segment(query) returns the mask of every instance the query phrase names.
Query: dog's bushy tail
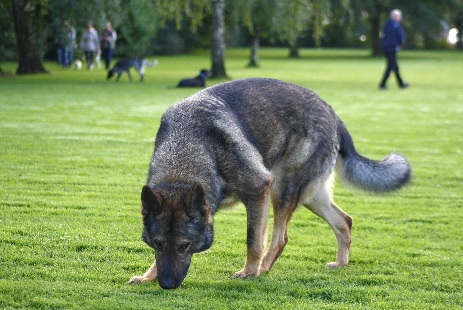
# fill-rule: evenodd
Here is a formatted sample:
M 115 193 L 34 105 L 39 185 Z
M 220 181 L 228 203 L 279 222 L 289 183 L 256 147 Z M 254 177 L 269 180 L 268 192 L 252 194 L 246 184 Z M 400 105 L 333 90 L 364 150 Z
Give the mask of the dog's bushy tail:
M 143 62 L 146 66 L 151 67 L 156 67 L 158 63 L 158 60 L 156 59 L 152 60 L 154 61 L 150 61 L 147 59 L 143 59 Z
M 340 147 L 337 165 L 337 173 L 341 176 L 342 180 L 351 185 L 369 192 L 388 192 L 399 189 L 408 183 L 411 178 L 411 168 L 407 159 L 402 155 L 393 153 L 389 155 L 382 161 L 377 161 L 369 159 L 357 153 L 352 138 L 343 123 L 339 119 L 338 124 L 338 133 L 340 141 Z

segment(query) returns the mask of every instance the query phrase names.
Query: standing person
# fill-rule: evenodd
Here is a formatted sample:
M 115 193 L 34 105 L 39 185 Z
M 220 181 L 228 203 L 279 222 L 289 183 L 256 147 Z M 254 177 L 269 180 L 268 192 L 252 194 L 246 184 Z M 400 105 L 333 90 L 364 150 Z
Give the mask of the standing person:
M 84 51 L 87 63 L 87 68 L 92 71 L 93 68 L 93 64 L 96 53 L 100 51 L 100 47 L 98 34 L 94 27 L 92 23 L 87 23 L 87 30 L 83 33 L 80 44 L 80 48 Z
M 400 24 L 402 17 L 402 12 L 397 9 L 393 9 L 390 14 L 390 19 L 386 23 L 383 29 L 382 38 L 382 48 L 385 54 L 387 62 L 387 67 L 380 85 L 380 89 L 387 89 L 386 84 L 387 81 L 391 72 L 394 71 L 396 78 L 400 88 L 405 88 L 409 86 L 409 84 L 403 82 L 399 72 L 399 69 L 396 57 L 396 54 L 401 48 L 405 42 L 405 36 L 402 28 Z
M 63 66 L 64 62 L 64 54 L 65 34 L 65 27 L 63 23 L 63 26 L 58 29 L 56 33 L 55 39 L 57 58 L 57 63 L 62 66 Z
M 69 20 L 64 21 L 64 56 L 62 65 L 66 68 L 67 67 L 71 67 L 73 62 L 73 53 L 75 45 L 76 34 L 76 30 L 75 29 L 71 24 Z
M 111 24 L 112 23 L 108 21 L 106 24 L 106 27 L 102 34 L 101 39 L 102 56 L 105 62 L 106 71 L 107 70 L 109 70 L 112 57 L 115 49 L 117 37 L 117 35 L 116 31 L 112 28 Z

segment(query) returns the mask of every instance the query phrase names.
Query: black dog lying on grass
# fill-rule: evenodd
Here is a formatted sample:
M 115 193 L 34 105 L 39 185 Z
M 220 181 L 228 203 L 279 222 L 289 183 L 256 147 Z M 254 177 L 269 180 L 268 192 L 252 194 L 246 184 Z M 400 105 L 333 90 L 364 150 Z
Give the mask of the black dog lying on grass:
M 203 69 L 197 77 L 193 78 L 182 79 L 178 84 L 177 87 L 205 87 L 206 83 L 206 77 L 209 76 L 209 71 Z

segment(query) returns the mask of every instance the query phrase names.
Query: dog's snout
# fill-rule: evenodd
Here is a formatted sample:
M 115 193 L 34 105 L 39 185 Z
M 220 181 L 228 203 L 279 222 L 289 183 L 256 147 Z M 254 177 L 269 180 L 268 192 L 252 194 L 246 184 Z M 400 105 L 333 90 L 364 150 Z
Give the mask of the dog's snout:
M 165 256 L 157 253 L 157 259 L 158 281 L 160 286 L 164 289 L 176 289 L 181 285 L 187 274 L 191 260 L 191 255 L 184 257 L 180 258 L 176 255 L 172 256 Z
M 179 281 L 172 277 L 164 277 L 162 278 L 158 278 L 159 285 L 164 289 L 175 289 L 179 287 L 181 285 L 182 281 L 182 280 Z

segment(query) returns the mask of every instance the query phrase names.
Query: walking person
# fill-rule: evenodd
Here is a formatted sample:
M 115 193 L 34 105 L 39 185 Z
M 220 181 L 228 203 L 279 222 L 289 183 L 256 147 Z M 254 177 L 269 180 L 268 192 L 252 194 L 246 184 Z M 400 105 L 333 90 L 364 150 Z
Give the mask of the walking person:
M 402 13 L 399 9 L 395 9 L 390 12 L 390 17 L 384 26 L 382 34 L 382 48 L 385 54 L 387 62 L 387 66 L 383 78 L 379 87 L 384 90 L 387 89 L 386 84 L 389 77 L 391 71 L 394 71 L 398 84 L 400 88 L 405 88 L 409 86 L 409 83 L 404 83 L 400 75 L 399 71 L 399 67 L 397 61 L 396 54 L 401 48 L 405 42 L 405 36 L 402 28 L 400 24 L 402 20 Z
M 112 23 L 108 21 L 106 24 L 106 27 L 101 36 L 101 42 L 102 56 L 105 62 L 106 71 L 107 70 L 109 70 L 111 61 L 115 50 L 117 35 L 116 31 L 112 28 L 111 24 Z
M 69 69 L 72 65 L 74 56 L 74 52 L 76 36 L 76 31 L 74 27 L 73 27 L 68 19 L 64 23 L 64 51 L 63 56 L 64 54 L 63 62 L 62 64 L 64 68 L 69 67 Z
M 90 71 L 93 69 L 93 63 L 96 55 L 100 50 L 100 46 L 98 34 L 94 27 L 92 23 L 87 23 L 87 30 L 83 34 L 80 43 L 80 48 L 84 51 L 87 63 L 87 67 Z
M 64 50 L 65 38 L 65 34 L 64 23 L 63 26 L 58 29 L 57 29 L 55 37 L 56 51 L 57 58 L 57 62 L 59 65 L 63 66 L 64 62 Z

